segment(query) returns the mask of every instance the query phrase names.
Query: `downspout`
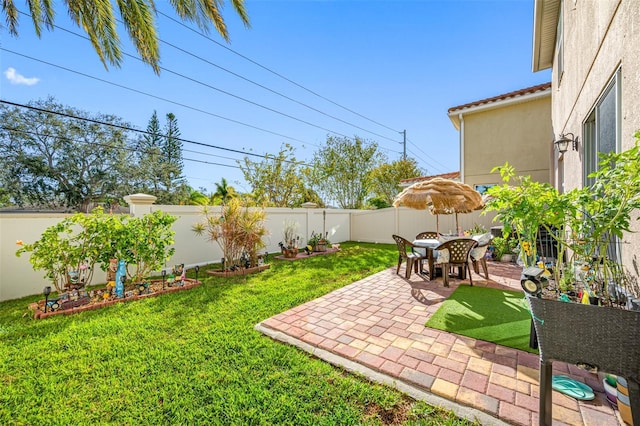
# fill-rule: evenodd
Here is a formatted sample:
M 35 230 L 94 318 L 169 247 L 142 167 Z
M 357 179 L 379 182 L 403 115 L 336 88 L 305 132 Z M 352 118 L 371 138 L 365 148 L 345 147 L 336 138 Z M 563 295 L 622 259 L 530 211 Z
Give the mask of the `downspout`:
M 463 114 L 459 112 L 458 116 L 460 124 L 459 142 L 460 156 L 460 181 L 465 183 L 465 174 L 464 169 L 465 171 L 464 156 L 464 121 Z

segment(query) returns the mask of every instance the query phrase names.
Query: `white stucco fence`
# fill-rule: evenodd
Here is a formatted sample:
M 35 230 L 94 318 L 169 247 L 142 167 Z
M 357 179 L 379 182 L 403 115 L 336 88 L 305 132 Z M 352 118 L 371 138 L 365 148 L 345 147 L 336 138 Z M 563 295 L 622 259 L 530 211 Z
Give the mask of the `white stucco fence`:
M 269 233 L 265 240 L 268 253 L 280 253 L 278 244 L 282 239 L 282 230 L 285 221 L 296 221 L 299 225 L 298 233 L 301 240 L 301 245 L 305 244 L 312 231 L 327 232 L 332 243 L 351 241 L 393 243 L 392 235 L 397 234 L 412 239 L 418 232 L 437 229 L 435 218 L 425 211 L 413 210 L 405 208 L 390 208 L 370 211 L 356 210 L 300 208 L 266 208 L 266 225 Z M 0 301 L 41 293 L 44 286 L 49 285 L 42 271 L 34 271 L 26 254 L 19 258 L 14 254 L 18 248 L 16 241 L 21 240 L 29 244 L 39 239 L 43 231 L 70 215 L 46 213 L 37 214 L 3 213 L 0 217 Z M 140 204 L 131 201 L 130 206 L 131 215 L 140 216 L 152 211 L 160 210 L 179 217 L 172 227 L 175 232 L 175 254 L 167 264 L 167 268 L 183 262 L 187 268 L 212 263 L 218 263 L 223 255 L 218 245 L 194 234 L 190 228 L 201 219 L 201 207 Z M 488 216 L 480 216 L 478 212 L 458 215 L 461 229 L 470 229 L 476 222 L 488 228 L 495 225 Z M 455 231 L 455 217 L 451 215 L 439 217 L 439 232 Z M 92 284 L 104 283 L 105 274 L 96 264 Z M 208 207 L 213 212 L 220 212 L 220 207 Z

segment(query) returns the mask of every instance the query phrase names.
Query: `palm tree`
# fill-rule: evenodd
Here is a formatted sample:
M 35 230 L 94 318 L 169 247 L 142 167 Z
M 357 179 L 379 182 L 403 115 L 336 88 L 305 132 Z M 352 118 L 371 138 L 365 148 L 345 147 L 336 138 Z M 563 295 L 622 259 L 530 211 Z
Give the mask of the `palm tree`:
M 117 31 L 117 22 L 114 12 L 113 2 L 109 0 L 77 0 L 64 2 L 67 6 L 69 15 L 74 22 L 87 33 L 93 46 L 105 67 L 109 65 L 119 67 L 122 61 L 121 44 Z M 150 65 L 158 75 L 160 70 L 158 63 L 160 58 L 158 37 L 154 17 L 156 10 L 153 0 L 115 1 L 118 6 L 121 19 L 142 60 Z M 174 0 L 168 3 L 172 4 L 177 14 L 182 20 L 196 23 L 203 31 L 207 32 L 211 22 L 224 40 L 229 41 L 226 25 L 220 13 L 224 0 Z M 54 28 L 54 2 L 47 0 L 31 0 L 27 2 L 37 37 L 41 36 L 43 24 L 49 31 Z M 2 9 L 9 33 L 18 36 L 18 11 L 13 0 L 3 0 Z M 244 6 L 244 0 L 230 0 L 245 26 L 249 27 L 249 19 Z
M 222 178 L 220 183 L 215 183 L 215 187 L 216 187 L 215 191 L 212 195 L 213 200 L 217 199 L 221 200 L 222 204 L 225 205 L 229 199 L 235 197 L 235 191 L 233 187 L 229 186 L 225 178 Z
M 209 204 L 209 199 L 206 195 L 201 192 L 197 190 L 192 189 L 190 190 L 189 199 L 189 205 L 199 205 L 204 206 Z

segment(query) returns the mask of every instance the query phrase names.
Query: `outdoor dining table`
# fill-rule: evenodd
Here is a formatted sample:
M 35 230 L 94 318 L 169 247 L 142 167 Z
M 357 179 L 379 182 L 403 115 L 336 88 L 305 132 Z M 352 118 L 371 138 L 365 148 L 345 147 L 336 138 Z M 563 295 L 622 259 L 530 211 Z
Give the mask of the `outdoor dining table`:
M 436 239 L 417 239 L 413 241 L 413 244 L 419 248 L 424 248 L 426 252 L 425 254 L 427 258 L 429 269 L 428 273 L 431 279 L 435 278 L 436 274 L 432 272 L 432 267 L 434 270 L 434 260 L 437 256 L 437 250 L 435 250 L 438 246 L 446 241 L 458 238 L 464 238 L 466 237 L 450 236 L 443 236 L 443 241 Z M 459 278 L 464 279 L 466 278 L 466 274 L 464 268 L 461 268 Z
M 437 239 L 417 239 L 413 241 L 413 244 L 419 248 L 424 248 L 425 252 L 425 256 L 427 257 L 429 268 L 428 272 L 431 278 L 435 277 L 435 273 L 432 273 L 431 269 L 433 265 L 434 257 L 434 249 L 438 247 L 442 243 Z

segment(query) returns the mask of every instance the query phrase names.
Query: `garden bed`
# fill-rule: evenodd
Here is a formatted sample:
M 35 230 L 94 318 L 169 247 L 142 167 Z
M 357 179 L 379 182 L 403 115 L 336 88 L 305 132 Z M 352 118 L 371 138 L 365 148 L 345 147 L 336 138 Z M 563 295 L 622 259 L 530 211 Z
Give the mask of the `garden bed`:
M 191 289 L 203 283 L 194 279 L 184 278 L 184 284 L 174 284 L 170 287 L 166 281 L 158 280 L 151 281 L 142 294 L 137 290 L 133 290 L 125 291 L 125 296 L 121 298 L 111 295 L 105 299 L 99 292 L 104 290 L 91 290 L 95 297 L 80 297 L 76 300 L 69 300 L 60 303 L 60 309 L 44 311 L 45 307 L 45 299 L 29 305 L 29 309 L 34 310 L 34 319 L 40 319 L 62 314 L 73 314 L 84 311 L 102 308 L 108 306 L 119 303 L 157 296 L 161 294 Z M 49 299 L 50 303 L 57 299 Z
M 231 271 L 213 270 L 206 270 L 207 274 L 219 277 L 226 277 L 240 275 L 245 275 L 260 272 L 269 268 L 270 268 L 270 264 L 264 264 L 266 265 L 261 265 L 254 267 L 246 268 L 242 268 Z
M 275 256 L 276 259 L 287 260 L 291 261 L 320 255 L 324 255 L 334 253 L 340 250 L 339 248 L 328 248 L 324 251 L 314 251 L 309 254 L 305 252 L 300 252 L 294 257 L 288 257 L 281 255 Z

